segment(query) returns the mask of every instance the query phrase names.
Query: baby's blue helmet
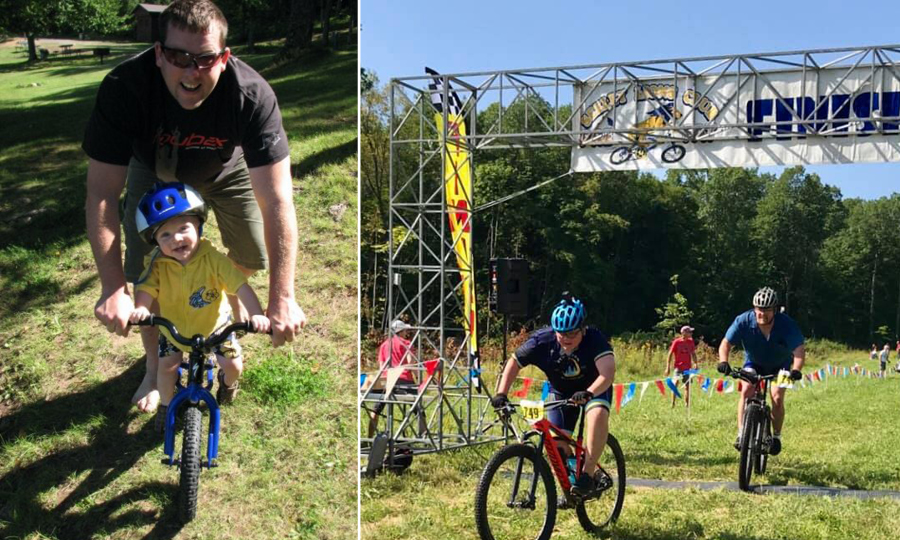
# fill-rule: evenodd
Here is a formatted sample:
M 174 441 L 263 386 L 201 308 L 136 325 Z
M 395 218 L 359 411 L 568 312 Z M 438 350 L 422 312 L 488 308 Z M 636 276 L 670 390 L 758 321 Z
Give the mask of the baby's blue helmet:
M 553 311 L 551 318 L 551 326 L 555 332 L 568 332 L 583 326 L 586 316 L 586 310 L 582 302 L 567 292 L 565 292 L 562 299 L 556 306 Z
M 197 191 L 191 187 L 182 183 L 167 183 L 159 182 L 143 195 L 138 204 L 135 217 L 138 232 L 147 243 L 152 245 L 156 243 L 154 238 L 157 231 L 165 221 L 178 216 L 195 216 L 199 218 L 201 231 L 207 216 L 207 207 L 203 199 Z

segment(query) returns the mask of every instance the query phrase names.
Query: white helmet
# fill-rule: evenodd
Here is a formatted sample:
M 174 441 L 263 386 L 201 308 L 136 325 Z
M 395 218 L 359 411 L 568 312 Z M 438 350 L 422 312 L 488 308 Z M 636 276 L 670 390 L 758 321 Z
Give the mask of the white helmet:
M 764 287 L 756 292 L 753 298 L 753 306 L 760 308 L 769 308 L 777 306 L 778 302 L 778 297 L 776 292 L 772 288 Z

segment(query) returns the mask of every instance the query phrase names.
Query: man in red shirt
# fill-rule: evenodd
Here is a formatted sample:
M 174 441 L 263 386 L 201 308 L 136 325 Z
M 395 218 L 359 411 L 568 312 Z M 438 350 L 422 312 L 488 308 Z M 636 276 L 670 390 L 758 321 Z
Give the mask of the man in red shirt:
M 695 329 L 687 325 L 683 325 L 680 330 L 681 335 L 673 340 L 668 353 L 665 377 L 669 376 L 673 358 L 674 356 L 674 374 L 676 377 L 681 376 L 685 387 L 685 400 L 686 406 L 689 406 L 690 396 L 690 374 L 684 374 L 689 370 L 697 368 L 697 360 L 695 350 L 695 345 L 691 335 Z M 672 401 L 673 408 L 675 404 L 675 395 L 673 392 Z
M 394 320 L 391 325 L 392 332 L 379 347 L 378 354 L 379 369 L 390 361 L 389 368 L 415 363 L 409 354 L 411 344 L 409 337 L 411 326 L 400 320 Z M 415 380 L 409 370 L 404 370 L 398 380 L 399 384 L 415 384 Z

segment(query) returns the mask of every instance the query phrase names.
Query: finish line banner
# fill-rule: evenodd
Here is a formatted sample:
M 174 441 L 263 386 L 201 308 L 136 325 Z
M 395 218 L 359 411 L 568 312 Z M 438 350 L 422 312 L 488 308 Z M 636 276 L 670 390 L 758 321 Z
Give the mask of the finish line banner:
M 575 87 L 575 102 L 581 106 L 573 121 L 579 144 L 572 151 L 572 169 L 577 172 L 663 168 L 702 168 L 855 163 L 900 161 L 900 65 L 889 65 L 811 70 L 789 69 L 776 71 L 728 72 L 713 75 L 611 80 Z

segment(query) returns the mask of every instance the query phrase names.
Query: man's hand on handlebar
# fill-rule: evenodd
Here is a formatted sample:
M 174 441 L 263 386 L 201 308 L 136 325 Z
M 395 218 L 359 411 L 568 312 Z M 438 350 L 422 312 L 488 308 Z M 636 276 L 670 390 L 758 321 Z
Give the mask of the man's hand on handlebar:
M 587 390 L 582 390 L 574 393 L 571 397 L 571 401 L 577 405 L 583 405 L 589 401 L 594 398 L 594 394 Z
M 731 371 L 731 367 L 729 363 L 727 362 L 719 362 L 717 365 L 717 371 L 722 374 L 727 374 Z
M 497 393 L 491 400 L 491 404 L 493 408 L 497 409 L 501 409 L 507 407 L 510 403 L 508 398 L 505 393 Z
M 802 377 L 802 373 L 801 371 L 796 369 L 792 369 L 790 372 L 790 378 L 795 381 L 799 381 Z

